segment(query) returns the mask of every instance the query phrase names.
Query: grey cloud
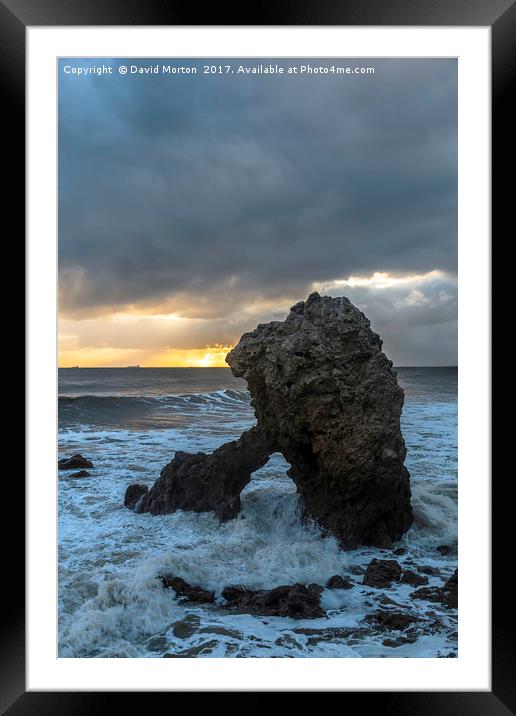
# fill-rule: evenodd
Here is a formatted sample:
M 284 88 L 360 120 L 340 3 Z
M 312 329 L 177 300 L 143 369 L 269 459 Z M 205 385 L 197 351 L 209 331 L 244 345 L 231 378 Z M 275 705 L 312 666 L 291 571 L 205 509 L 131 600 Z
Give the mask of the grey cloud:
M 458 300 L 456 279 L 451 276 L 443 276 L 430 281 L 406 287 L 382 289 L 359 287 L 347 287 L 343 289 L 325 291 L 330 295 L 345 295 L 370 318 L 373 330 L 380 334 L 384 342 L 384 350 L 396 365 L 457 365 L 457 312 Z
M 166 305 L 185 315 L 223 320 L 234 306 L 258 299 L 304 298 L 312 283 L 377 271 L 422 272 L 438 269 L 456 271 L 456 60 L 362 60 L 356 62 L 376 66 L 375 76 L 271 77 L 119 77 L 70 78 L 60 75 L 59 152 L 59 222 L 60 308 L 65 315 L 82 316 L 110 310 L 114 307 Z

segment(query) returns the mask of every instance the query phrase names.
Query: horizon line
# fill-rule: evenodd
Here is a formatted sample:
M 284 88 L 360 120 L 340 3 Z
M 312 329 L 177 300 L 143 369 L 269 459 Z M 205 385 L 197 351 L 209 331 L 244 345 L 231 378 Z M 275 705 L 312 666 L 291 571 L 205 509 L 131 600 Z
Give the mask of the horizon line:
M 205 370 L 210 369 L 217 370 L 222 369 L 229 370 L 230 366 L 58 366 L 58 370 L 65 369 L 96 369 L 118 369 L 122 370 L 135 369 L 141 370 L 150 369 L 180 369 L 187 370 L 194 369 Z M 395 368 L 458 368 L 458 365 L 454 364 L 440 364 L 430 365 L 426 364 L 416 365 L 403 365 L 394 365 Z

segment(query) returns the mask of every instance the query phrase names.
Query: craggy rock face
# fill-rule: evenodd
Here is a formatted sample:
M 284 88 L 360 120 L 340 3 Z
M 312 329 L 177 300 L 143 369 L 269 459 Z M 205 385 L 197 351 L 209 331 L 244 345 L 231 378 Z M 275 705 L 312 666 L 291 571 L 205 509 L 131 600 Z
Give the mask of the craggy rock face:
M 276 443 L 291 467 L 289 474 L 296 484 L 306 513 L 350 546 L 366 543 L 387 546 L 405 532 L 411 523 L 409 476 L 404 464 L 406 451 L 400 428 L 400 418 L 404 397 L 391 363 L 381 351 L 382 343 L 378 335 L 371 331 L 369 320 L 345 298 L 330 298 L 312 294 L 307 301 L 296 304 L 285 321 L 262 325 L 244 336 L 226 359 L 234 374 L 247 380 L 259 427 Z
M 189 456 L 192 469 L 186 467 L 183 452 L 164 468 L 158 481 L 140 503 L 139 510 L 161 513 L 176 509 L 213 510 L 224 520 L 236 515 L 239 509 L 238 496 L 253 472 L 274 452 L 280 451 L 291 466 L 288 474 L 296 484 L 305 514 L 338 537 L 344 547 L 369 544 L 386 548 L 407 530 L 412 522 L 409 475 L 404 465 L 406 451 L 400 428 L 400 418 L 404 397 L 391 363 L 381 351 L 382 343 L 378 335 L 371 331 L 369 320 L 345 298 L 322 297 L 313 292 L 306 301 L 296 304 L 285 321 L 260 325 L 253 331 L 244 335 L 226 359 L 234 375 L 247 381 L 258 424 L 238 440 L 220 448 L 211 455 Z

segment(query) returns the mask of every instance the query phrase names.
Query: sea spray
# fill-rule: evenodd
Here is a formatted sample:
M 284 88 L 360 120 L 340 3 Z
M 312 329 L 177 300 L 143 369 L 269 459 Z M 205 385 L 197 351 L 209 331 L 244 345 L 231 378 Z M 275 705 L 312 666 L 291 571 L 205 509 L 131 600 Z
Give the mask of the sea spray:
M 363 618 L 378 609 L 378 600 L 384 593 L 408 611 L 424 615 L 424 605 L 409 598 L 413 588 L 403 583 L 374 593 L 361 586 L 361 571 L 373 557 L 388 558 L 392 554 L 369 548 L 344 552 L 315 526 L 301 522 L 298 499 L 292 481 L 286 476 L 287 463 L 276 453 L 242 492 L 242 515 L 222 525 L 213 515 L 183 512 L 157 517 L 133 514 L 120 504 L 127 484 L 136 480 L 150 486 L 175 450 L 210 451 L 254 422 L 246 393 L 232 393 L 231 382 L 220 392 L 183 393 L 180 402 L 169 402 L 177 396 L 147 395 L 143 398 L 156 398 L 148 415 L 128 418 L 124 405 L 108 425 L 93 416 L 91 421 L 63 418 L 60 425 L 60 456 L 80 452 L 95 464 L 90 477 L 73 480 L 65 471 L 59 474 L 59 654 L 63 657 L 161 657 L 167 654 L 197 657 L 236 656 L 322 657 L 435 656 L 456 652 L 456 615 L 432 603 L 443 625 L 439 632 L 419 636 L 415 643 L 405 643 L 395 648 L 384 645 L 385 635 L 377 634 Z M 401 424 L 408 447 L 407 464 L 411 473 L 415 523 L 399 544 L 408 551 L 394 558 L 411 570 L 422 564 L 439 569 L 444 579 L 456 568 L 455 545 L 457 500 L 456 463 L 456 407 L 453 375 L 399 372 L 407 395 Z M 220 591 L 229 584 L 243 584 L 257 590 L 295 582 L 324 584 L 332 574 L 343 574 L 355 581 L 351 590 L 324 590 L 320 602 L 329 615 L 326 619 L 298 620 L 229 614 L 223 609 Z M 213 607 L 179 604 L 172 590 L 164 589 L 157 576 L 165 570 L 216 592 L 217 602 Z M 176 428 L 148 427 L 160 405 L 178 421 Z M 442 544 L 452 545 L 451 555 L 441 555 L 435 548 Z M 440 576 L 429 576 L 429 586 L 442 586 Z M 108 395 L 111 390 L 96 377 L 98 388 Z M 71 371 L 75 383 L 80 382 L 80 371 Z

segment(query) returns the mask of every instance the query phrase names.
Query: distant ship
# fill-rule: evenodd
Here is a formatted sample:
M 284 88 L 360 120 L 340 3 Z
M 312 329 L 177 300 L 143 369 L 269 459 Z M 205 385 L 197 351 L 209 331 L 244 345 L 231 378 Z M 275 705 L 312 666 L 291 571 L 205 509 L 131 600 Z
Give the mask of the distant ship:
M 136 365 L 131 365 L 125 367 L 129 369 L 140 368 L 140 365 L 138 364 Z
M 79 365 L 74 365 L 76 366 L 71 366 L 72 369 L 78 369 L 79 367 Z

